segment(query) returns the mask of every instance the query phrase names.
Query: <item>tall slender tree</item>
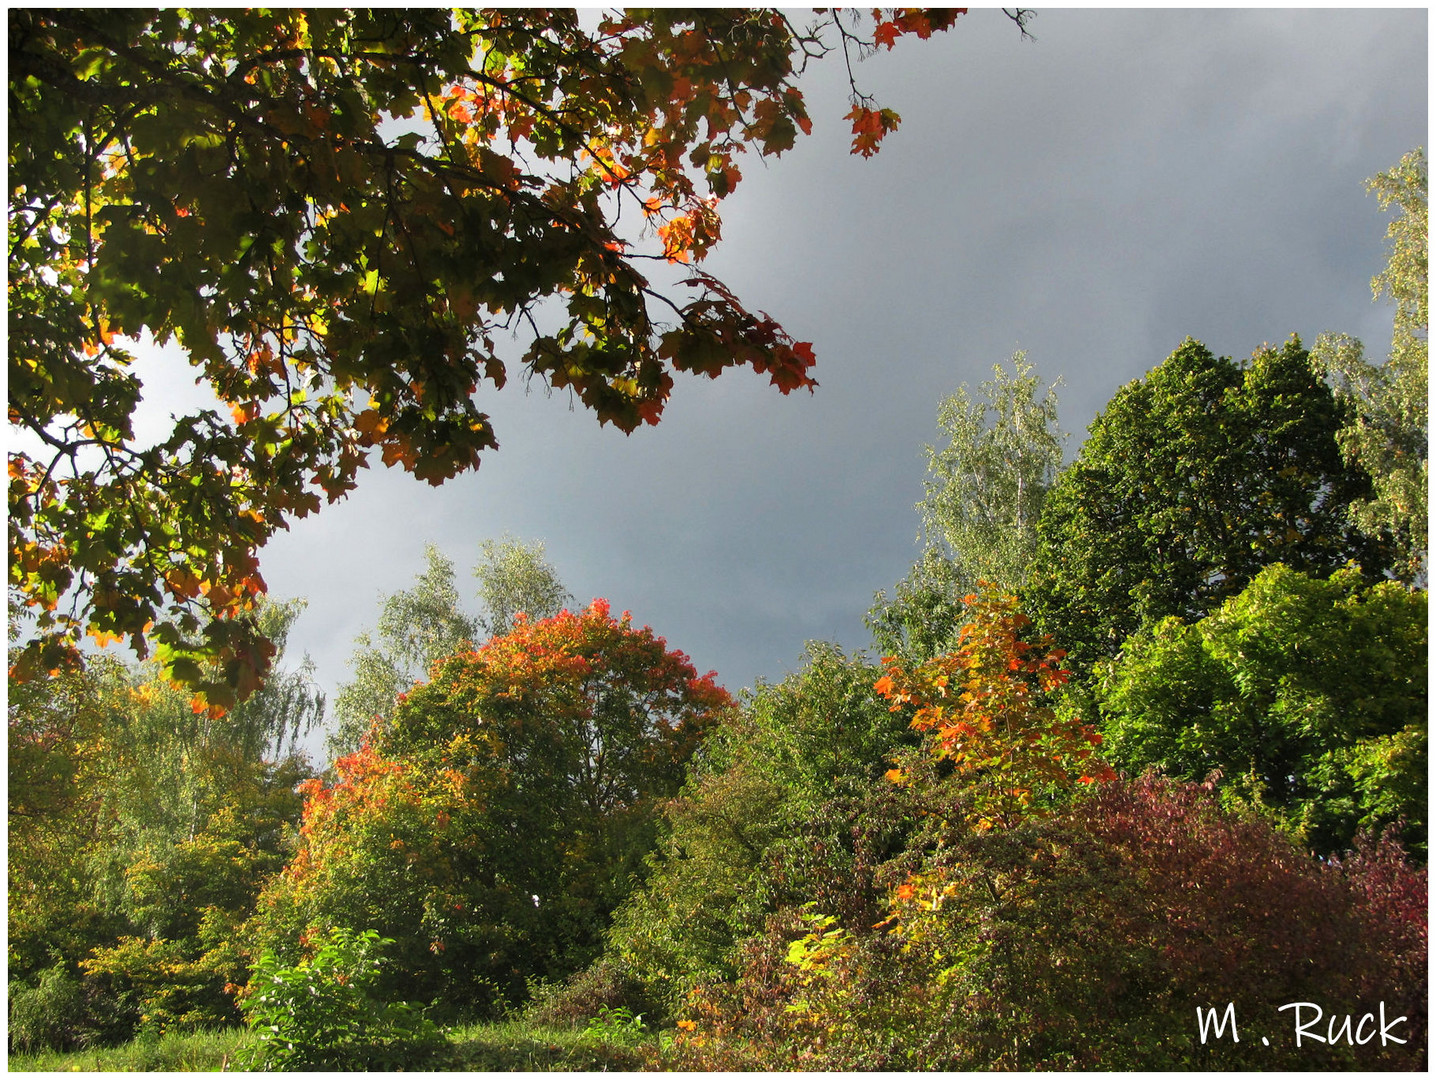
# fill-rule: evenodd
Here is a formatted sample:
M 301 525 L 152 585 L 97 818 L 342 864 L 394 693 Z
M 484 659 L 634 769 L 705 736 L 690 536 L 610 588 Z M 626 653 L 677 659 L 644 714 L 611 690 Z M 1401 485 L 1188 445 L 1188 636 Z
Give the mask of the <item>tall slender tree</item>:
M 962 598 L 984 582 L 1011 593 L 1022 587 L 1037 544 L 1037 524 L 1044 501 L 1060 470 L 1065 434 L 1060 432 L 1056 391 L 1060 379 L 1045 388 L 1023 351 L 1010 358 L 1011 370 L 995 364 L 993 378 L 981 384 L 979 397 L 972 396 L 965 384 L 939 404 L 938 426 L 945 443 L 926 447 L 928 474 L 921 503 L 923 553 L 890 601 L 880 591 L 867 619 L 883 651 L 923 659 L 947 650 L 966 613 Z
M 1368 180 L 1368 189 L 1377 193 L 1383 210 L 1395 205 L 1398 212 L 1388 225 L 1389 255 L 1386 268 L 1371 281 L 1375 298 L 1390 297 L 1396 304 L 1391 349 L 1386 363 L 1379 365 L 1367 361 L 1361 341 L 1342 334 L 1326 333 L 1319 336 L 1311 354 L 1333 384 L 1339 399 L 1350 404 L 1354 416 L 1337 436 L 1344 455 L 1372 475 L 1372 497 L 1351 503 L 1352 520 L 1371 533 L 1388 532 L 1399 547 L 1393 571 L 1404 581 L 1425 584 L 1428 570 L 1428 336 L 1429 326 L 1427 160 L 1422 148 L 1405 155 L 1395 167 Z
M 554 567 L 544 559 L 544 543 L 527 544 L 507 537 L 497 541 L 482 541 L 480 562 L 474 567 L 474 576 L 479 580 L 479 597 L 484 610 L 477 622 L 488 636 L 501 636 L 513 630 L 515 616 L 522 612 L 532 621 L 551 617 L 575 602 L 574 598 L 563 585 Z
M 364 631 L 356 639 L 350 663 L 355 677 L 340 687 L 335 700 L 334 727 L 325 744 L 332 759 L 356 751 L 375 719 L 390 716 L 397 696 L 427 676 L 434 663 L 480 637 L 480 623 L 460 610 L 453 563 L 432 543 L 425 547 L 425 567 L 415 578 L 414 587 L 382 597 L 378 622 L 373 634 Z

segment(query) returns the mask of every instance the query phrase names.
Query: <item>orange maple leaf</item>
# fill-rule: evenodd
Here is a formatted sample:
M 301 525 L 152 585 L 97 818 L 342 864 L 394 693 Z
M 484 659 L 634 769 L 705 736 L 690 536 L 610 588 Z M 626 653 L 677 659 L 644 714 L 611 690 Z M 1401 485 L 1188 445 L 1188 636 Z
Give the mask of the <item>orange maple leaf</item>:
M 892 49 L 898 36 L 903 32 L 895 21 L 879 23 L 874 32 L 874 40 L 877 45 L 883 46 L 890 50 Z

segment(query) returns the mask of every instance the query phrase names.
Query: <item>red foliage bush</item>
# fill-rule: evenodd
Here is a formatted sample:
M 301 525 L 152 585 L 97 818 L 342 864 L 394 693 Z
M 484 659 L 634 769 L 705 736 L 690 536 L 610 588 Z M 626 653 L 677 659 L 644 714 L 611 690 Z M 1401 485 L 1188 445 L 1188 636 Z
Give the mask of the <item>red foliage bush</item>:
M 691 1001 L 681 1045 L 686 1067 L 956 1069 L 1420 1069 L 1425 1067 L 1425 871 L 1411 867 L 1392 838 L 1368 842 L 1344 863 L 1314 860 L 1261 817 L 1224 811 L 1206 787 L 1150 776 L 1103 785 L 1059 814 L 1000 830 L 953 829 L 928 845 L 925 865 L 894 892 L 893 919 L 880 925 L 838 927 L 818 936 L 793 913 L 771 921 L 767 935 L 748 943 L 737 981 L 705 988 Z M 1291 1002 L 1320 1004 L 1325 1018 L 1310 1031 L 1337 1035 L 1333 1042 L 1296 1041 Z M 1365 1014 L 1383 1010 L 1392 1037 L 1355 1045 L 1341 1034 L 1348 1014 L 1354 1031 Z M 1231 1003 L 1239 1035 L 1199 1037 L 1198 1009 L 1224 1011 Z

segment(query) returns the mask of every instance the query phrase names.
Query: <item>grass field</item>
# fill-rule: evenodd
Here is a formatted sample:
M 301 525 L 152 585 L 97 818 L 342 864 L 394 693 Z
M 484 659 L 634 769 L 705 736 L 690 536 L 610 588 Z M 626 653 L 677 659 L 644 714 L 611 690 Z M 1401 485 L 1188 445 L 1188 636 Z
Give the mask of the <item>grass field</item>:
M 457 1071 L 637 1071 L 663 1068 L 658 1036 L 598 1034 L 575 1030 L 542 1027 L 518 1019 L 499 1023 L 470 1025 L 450 1029 L 446 1046 L 416 1056 L 408 1067 L 418 1070 Z M 122 1046 L 69 1053 L 9 1054 L 9 1072 L 90 1071 L 225 1071 L 234 1069 L 252 1039 L 244 1029 L 167 1036 L 157 1040 L 139 1040 Z

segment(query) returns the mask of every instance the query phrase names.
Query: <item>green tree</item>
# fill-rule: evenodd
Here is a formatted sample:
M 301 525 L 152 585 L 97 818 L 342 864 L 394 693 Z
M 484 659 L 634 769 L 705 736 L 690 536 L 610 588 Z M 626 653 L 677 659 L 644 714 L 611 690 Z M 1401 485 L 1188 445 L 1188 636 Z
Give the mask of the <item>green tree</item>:
M 480 614 L 474 618 L 461 611 L 453 564 L 433 543 L 425 547 L 426 568 L 416 576 L 415 587 L 381 598 L 381 613 L 374 634 L 359 634 L 350 662 L 355 677 L 339 688 L 335 703 L 335 728 L 325 742 L 332 760 L 356 750 L 377 718 L 381 723 L 392 714 L 397 696 L 428 677 L 436 663 L 478 640 L 511 632 L 518 611 L 535 620 L 556 616 L 573 599 L 561 582 L 555 569 L 543 557 L 543 543 L 526 544 L 506 537 L 500 541 L 484 540 L 474 574 L 479 581 Z
M 10 686 L 10 974 L 15 986 L 42 987 L 41 971 L 59 968 L 81 985 L 85 1007 L 56 1038 L 65 1043 L 127 1039 L 140 1024 L 153 1031 L 211 1026 L 238 1019 L 227 986 L 243 981 L 248 959 L 240 926 L 251 914 L 264 879 L 284 866 L 302 805 L 294 790 L 308 768 L 298 750 L 299 739 L 323 716 L 323 696 L 313 686 L 308 658 L 292 669 L 277 665 L 265 686 L 233 710 L 194 710 L 189 693 L 173 687 L 153 663 L 130 668 L 103 654 L 81 668 Z M 303 603 L 264 602 L 257 616 L 262 630 L 282 649 Z
M 918 662 L 938 655 L 951 648 L 957 628 L 961 625 L 964 606 L 961 599 L 968 589 L 968 582 L 960 567 L 936 547 L 926 547 L 903 579 L 898 582 L 891 600 L 883 589 L 878 591 L 865 619 L 880 655 L 900 656 Z
M 158 1033 L 233 1023 L 239 1018 L 229 988 L 243 983 L 250 957 L 241 927 L 251 915 L 265 879 L 281 870 L 290 852 L 301 806 L 295 787 L 309 771 L 299 740 L 323 719 L 324 697 L 312 682 L 312 664 L 306 656 L 293 670 L 277 665 L 263 687 L 233 709 L 194 711 L 188 692 L 170 684 L 155 663 L 144 664 L 130 676 L 108 742 L 98 808 L 106 839 L 87 865 L 102 905 L 123 917 L 124 931 L 95 947 L 79 964 L 93 993 L 114 1005 L 115 1019 Z M 260 630 L 283 652 L 293 623 L 304 603 L 263 602 L 259 614 Z
M 1060 470 L 1064 436 L 1058 428 L 1056 382 L 1039 398 L 1041 381 L 1021 351 L 1011 358 L 1011 372 L 994 365 L 994 379 L 981 384 L 981 397 L 974 400 L 965 384 L 939 405 L 938 426 L 947 444 L 927 447 L 928 467 L 925 497 L 919 504 L 925 550 L 890 600 L 880 591 L 867 620 L 884 653 L 902 653 L 918 661 L 946 651 L 963 619 L 962 597 L 986 582 L 1002 591 L 1015 592 L 1024 584 L 1037 544 L 1037 524 L 1045 498 Z
M 480 623 L 460 611 L 453 564 L 434 544 L 425 546 L 425 569 L 416 575 L 414 587 L 381 598 L 379 620 L 373 636 L 368 632 L 358 635 L 350 662 L 355 677 L 337 690 L 334 711 L 335 728 L 326 739 L 326 749 L 334 759 L 357 749 L 376 718 L 386 719 L 392 712 L 397 696 L 428 675 L 435 662 L 458 651 L 464 644 L 480 638 Z
M 68 977 L 77 975 L 74 965 L 96 943 L 113 939 L 125 926 L 117 912 L 97 902 L 92 862 L 108 841 L 107 818 L 102 814 L 109 734 L 116 727 L 116 702 L 125 681 L 123 669 L 109 658 L 100 658 L 85 667 L 9 686 L 8 700 L 8 819 L 7 854 L 9 901 L 7 968 L 12 987 L 27 982 L 54 964 L 68 965 Z
M 1396 304 L 1391 350 L 1386 364 L 1375 366 L 1365 359 L 1361 341 L 1332 332 L 1320 335 L 1311 355 L 1335 387 L 1338 399 L 1351 404 L 1353 417 L 1337 436 L 1344 455 L 1372 475 L 1372 497 L 1351 504 L 1352 519 L 1370 533 L 1389 532 L 1399 546 L 1394 571 L 1406 582 L 1424 582 L 1427 570 L 1428 403 L 1427 340 L 1429 325 L 1427 250 L 1427 163 L 1423 149 L 1405 155 L 1395 167 L 1370 179 L 1367 189 L 1377 192 L 1383 211 L 1395 203 L 1400 213 L 1388 224 L 1389 256 L 1385 270 L 1371 281 L 1375 297 L 1390 296 Z
M 1377 579 L 1392 565 L 1389 546 L 1361 532 L 1349 521 L 1348 505 L 1370 494 L 1369 480 L 1361 468 L 1344 463 L 1335 439 L 1350 415 L 1315 371 L 1295 336 L 1280 348 L 1262 347 L 1243 365 L 1215 355 L 1190 338 L 1152 373 L 1123 387 L 1091 425 L 1089 437 L 1052 489 L 1038 524 L 1039 547 L 1023 597 L 1039 626 L 1069 648 L 1074 671 L 1084 674 L 1095 660 L 1116 654 L 1125 639 L 1143 624 L 1171 615 L 1196 620 L 1245 588 L 1264 566 L 1278 561 L 1302 572 L 1325 576 L 1353 559 L 1370 579 Z
M 1098 692 L 1108 757 L 1135 775 L 1151 764 L 1176 777 L 1198 781 L 1219 770 L 1223 787 L 1268 807 L 1322 855 L 1346 849 L 1359 830 L 1375 830 L 1404 818 L 1408 846 L 1424 852 L 1427 791 L 1427 596 L 1390 581 L 1366 587 L 1356 570 L 1341 570 L 1323 581 L 1277 564 L 1260 572 L 1247 588 L 1209 616 L 1189 623 L 1170 616 L 1130 638 L 1102 678 Z
M 1038 399 L 1041 382 L 1023 352 L 1013 355 L 1010 374 L 1000 365 L 993 366 L 994 378 L 981 386 L 981 400 L 972 400 L 965 384 L 939 406 L 938 423 L 947 445 L 927 448 L 929 477 L 925 482 L 926 496 L 919 506 L 928 539 L 941 543 L 972 586 L 984 580 L 1000 591 L 1015 592 L 1023 583 L 1036 547 L 1036 527 L 1045 498 L 1061 467 L 1063 435 L 1058 429 L 1056 382 Z
M 187 692 L 171 684 L 158 665 L 149 662 L 134 669 L 119 689 L 119 709 L 106 736 L 109 747 L 106 766 L 114 774 L 107 786 L 109 806 L 124 836 L 111 850 L 114 873 L 119 876 L 135 853 L 148 847 L 163 848 L 197 836 L 210 816 L 239 796 L 255 771 L 301 755 L 299 740 L 322 721 L 325 695 L 313 684 L 313 664 L 306 655 L 293 670 L 277 669 L 266 685 L 234 709 L 196 710 Z M 263 633 L 282 650 L 305 602 L 263 602 L 257 619 Z
M 957 11 L 878 12 L 869 29 L 825 12 L 805 31 L 773 9 L 613 12 L 588 23 L 572 11 L 436 9 L 146 10 L 123 8 L 10 11 L 9 414 L 44 449 L 10 454 L 10 585 L 36 613 L 34 634 L 13 659 L 30 676 L 73 660 L 85 632 L 125 638 L 143 658 L 152 644 L 172 676 L 227 707 L 257 687 L 274 654 L 250 615 L 264 588 L 256 552 L 278 530 L 347 493 L 373 454 L 435 485 L 475 465 L 498 440 L 478 394 L 519 371 L 571 392 L 600 419 L 627 431 L 659 419 L 678 371 L 715 375 L 734 365 L 768 375 L 781 392 L 812 386 L 813 351 L 696 265 L 669 291 L 649 281 L 648 264 L 699 262 L 720 238 L 718 203 L 740 183 L 739 153 L 778 156 L 812 126 L 796 80 L 808 63 L 837 47 L 846 57 L 950 27 Z M 127 345 L 142 335 L 178 344 L 220 404 L 184 416 L 153 446 L 137 441 L 132 419 L 142 391 Z M 853 152 L 869 156 L 899 120 L 852 86 Z
M 874 921 L 881 897 L 874 889 L 853 887 L 855 867 L 871 867 L 889 856 L 896 841 L 884 804 L 896 793 L 884 776 L 894 749 L 918 741 L 904 719 L 892 713 L 872 688 L 882 669 L 829 643 L 809 641 L 801 668 L 777 684 L 760 683 L 749 699 L 707 738 L 680 797 L 665 805 L 663 835 L 646 882 L 616 913 L 608 952 L 650 997 L 671 1011 L 678 1009 L 691 989 L 704 979 L 731 978 L 740 967 L 740 942 L 763 931 L 766 920 L 786 906 L 820 898 L 824 909 Z
M 574 598 L 563 585 L 555 569 L 544 558 L 544 543 L 526 544 L 506 537 L 500 541 L 486 540 L 481 544 L 482 557 L 473 570 L 479 581 L 479 597 L 485 611 L 477 621 L 489 637 L 505 635 L 513 629 L 515 614 L 524 613 L 532 621 L 550 618 L 574 602 Z

